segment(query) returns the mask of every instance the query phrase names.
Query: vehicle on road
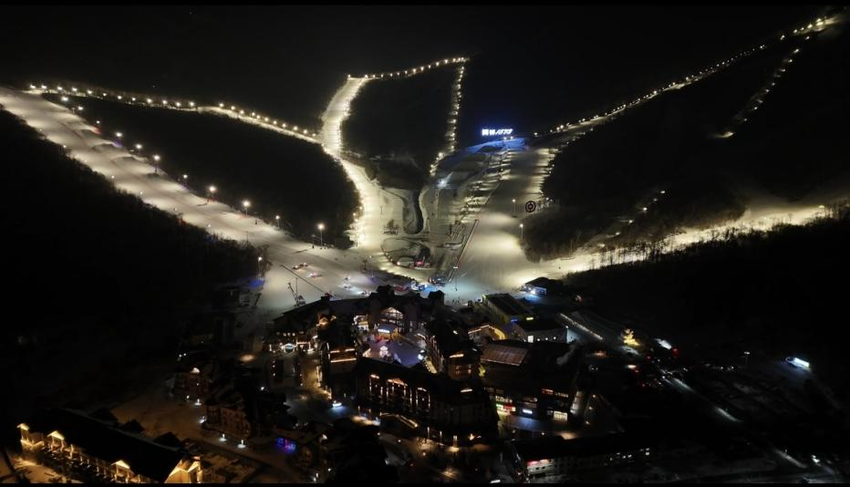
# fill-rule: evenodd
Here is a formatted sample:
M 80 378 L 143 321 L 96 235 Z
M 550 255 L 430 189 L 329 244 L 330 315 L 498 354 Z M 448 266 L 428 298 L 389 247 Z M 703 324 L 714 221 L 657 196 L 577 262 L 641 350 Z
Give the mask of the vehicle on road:
M 447 280 L 446 276 L 440 275 L 441 274 L 436 274 L 432 276 L 431 276 L 428 281 L 432 284 L 436 286 L 443 286 L 446 284 Z
M 310 278 L 316 278 L 322 276 L 319 273 L 315 272 L 311 272 L 309 275 Z

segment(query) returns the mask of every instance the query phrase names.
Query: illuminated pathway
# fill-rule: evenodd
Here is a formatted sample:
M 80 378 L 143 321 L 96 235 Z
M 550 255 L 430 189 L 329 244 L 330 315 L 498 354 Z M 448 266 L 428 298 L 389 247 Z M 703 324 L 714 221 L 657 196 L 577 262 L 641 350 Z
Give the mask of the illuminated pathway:
M 381 244 L 385 238 L 384 230 L 388 221 L 403 222 L 403 200 L 394 193 L 384 189 L 375 181 L 369 179 L 362 167 L 346 160 L 342 137 L 342 123 L 348 115 L 351 102 L 368 79 L 349 77 L 346 82 L 334 95 L 322 117 L 323 123 L 320 139 L 326 151 L 338 160 L 355 186 L 361 201 L 362 210 L 349 233 L 356 245 L 355 250 L 365 257 L 371 256 L 370 263 L 386 271 L 424 281 L 430 273 L 424 270 L 410 269 L 389 264 L 381 252 Z
M 116 187 L 140 198 L 147 203 L 165 212 L 180 214 L 187 223 L 203 228 L 217 235 L 239 241 L 247 240 L 255 246 L 268 246 L 264 257 L 274 265 L 266 275 L 266 281 L 260 305 L 268 310 L 277 311 L 290 308 L 295 302 L 286 283 L 292 282 L 295 287 L 295 273 L 302 277 L 298 287 L 300 292 L 308 302 L 317 299 L 326 291 L 341 296 L 357 295 L 362 290 L 370 291 L 376 286 L 368 277 L 360 272 L 362 261 L 358 254 L 332 249 L 314 249 L 310 244 L 293 239 L 272 225 L 266 224 L 218 202 L 207 203 L 207 198 L 191 193 L 186 187 L 165 177 L 153 177 L 153 166 L 94 134 L 94 128 L 64 107 L 51 103 L 37 95 L 0 88 L 0 102 L 6 110 L 22 119 L 52 142 L 65 147 L 71 156 L 111 180 Z M 311 266 L 301 271 L 290 271 L 290 266 L 307 261 Z M 350 276 L 351 290 L 344 288 L 345 276 Z M 322 276 L 311 280 L 307 274 L 313 270 Z
M 358 193 L 363 208 L 361 215 L 354 223 L 351 232 L 351 237 L 359 249 L 365 252 L 379 252 L 381 237 L 386 219 L 395 218 L 401 221 L 401 203 L 394 204 L 397 198 L 389 194 L 368 178 L 363 168 L 344 159 L 342 139 L 342 123 L 348 116 L 351 102 L 368 79 L 362 78 L 350 78 L 346 82 L 334 95 L 322 117 L 323 125 L 320 138 L 326 152 L 338 160 L 353 183 Z
M 399 219 L 402 201 L 389 195 L 367 179 L 362 169 L 344 160 L 340 161 L 354 182 L 364 201 L 364 213 L 356 228 L 365 236 L 375 236 L 361 241 L 361 247 L 348 251 L 329 249 L 313 249 L 310 244 L 293 239 L 273 226 L 255 220 L 219 202 L 206 203 L 206 198 L 194 194 L 178 183 L 163 177 L 151 177 L 154 167 L 91 132 L 94 128 L 64 107 L 51 103 L 37 95 L 0 88 L 0 105 L 42 132 L 51 142 L 65 146 L 72 156 L 108 178 L 119 188 L 166 212 L 181 214 L 185 221 L 223 237 L 239 240 L 246 239 L 256 246 L 268 246 L 265 258 L 274 264 L 267 274 L 260 307 L 277 312 L 290 308 L 294 301 L 287 284 L 295 284 L 295 272 L 301 276 L 299 291 L 309 303 L 328 291 L 338 296 L 353 296 L 363 290 L 370 291 L 378 284 L 360 271 L 364 260 L 379 247 L 385 222 L 392 215 Z M 527 262 L 519 246 L 519 220 L 512 217 L 512 200 L 537 199 L 543 170 L 552 156 L 547 148 L 513 153 L 512 169 L 477 216 L 479 223 L 461 261 L 456 293 L 454 282 L 442 288 L 450 298 L 475 299 L 485 292 L 511 291 L 526 281 L 542 275 L 556 277 L 566 272 L 588 269 L 596 257 L 590 254 L 538 263 Z M 325 115 L 325 127 L 320 135 L 329 153 L 340 153 L 339 128 L 349 104 L 364 80 L 350 79 L 334 98 Z M 756 211 L 750 210 L 739 220 L 724 227 L 767 224 L 778 219 L 785 220 L 791 207 L 777 203 Z M 820 211 L 817 205 L 794 209 L 792 223 L 799 223 Z M 712 230 L 685 232 L 674 239 L 681 244 L 705 238 Z M 384 264 L 379 266 L 397 273 L 412 273 L 422 280 L 428 273 Z M 288 268 L 299 262 L 309 262 L 310 268 L 294 272 Z M 344 276 L 350 276 L 352 289 L 344 289 Z M 305 275 L 313 270 L 322 275 L 312 280 Z
M 310 244 L 293 239 L 273 226 L 257 221 L 219 202 L 206 203 L 206 197 L 191 194 L 187 188 L 166 177 L 152 177 L 154 166 L 94 134 L 91 127 L 67 108 L 46 101 L 39 94 L 44 90 L 31 86 L 30 94 L 0 87 L 0 102 L 6 109 L 41 131 L 52 142 L 65 146 L 74 157 L 112 180 L 115 185 L 164 211 L 178 213 L 187 222 L 227 238 L 249 241 L 259 247 L 267 247 L 265 258 L 274 265 L 267 274 L 260 306 L 268 310 L 281 311 L 295 304 L 287 283 L 296 284 L 296 275 L 300 276 L 298 290 L 308 302 L 328 291 L 338 296 L 349 296 L 372 290 L 382 281 L 371 279 L 372 271 L 360 272 L 365 266 L 424 280 L 431 274 L 430 270 L 407 269 L 389 264 L 381 253 L 385 225 L 390 219 L 403 222 L 403 201 L 368 178 L 362 168 L 346 160 L 341 130 L 352 101 L 366 82 L 383 77 L 404 77 L 418 74 L 444 64 L 463 64 L 467 58 L 452 58 L 409 70 L 349 78 L 331 100 L 323 116 L 323 127 L 319 133 L 292 126 L 231 105 L 197 106 L 192 102 L 134 100 L 116 92 L 66 93 L 70 95 L 95 96 L 130 103 L 229 116 L 244 122 L 323 145 L 326 151 L 337 159 L 359 193 L 362 210 L 349 233 L 356 246 L 352 250 L 315 249 Z M 475 299 L 485 292 L 513 291 L 524 282 L 539 276 L 559 277 L 566 272 L 584 270 L 594 266 L 600 254 L 581 252 L 570 258 L 534 263 L 527 261 L 520 247 L 522 204 L 528 200 L 540 201 L 540 187 L 548 174 L 552 148 L 562 141 L 574 138 L 611 119 L 623 111 L 666 91 L 698 81 L 757 49 L 742 52 L 712 67 L 587 120 L 558 126 L 548 132 L 559 135 L 548 146 L 531 150 L 515 150 L 511 156 L 511 170 L 497 185 L 478 212 L 466 218 L 467 232 L 455 282 L 448 283 L 443 289 L 450 298 Z M 801 223 L 823 209 L 817 204 L 791 206 L 776 200 L 753 205 L 741 219 L 718 228 L 698 231 L 686 229 L 671 239 L 672 248 L 709 237 L 713 231 L 734 227 L 764 228 L 780 220 Z M 311 267 L 300 271 L 291 271 L 291 265 L 307 261 Z M 518 217 L 513 216 L 513 199 L 519 204 Z M 314 270 L 322 276 L 314 279 L 305 276 Z M 455 118 L 459 105 L 459 95 L 451 115 Z M 816 23 L 807 30 L 816 30 L 821 26 Z M 344 280 L 350 275 L 350 287 Z

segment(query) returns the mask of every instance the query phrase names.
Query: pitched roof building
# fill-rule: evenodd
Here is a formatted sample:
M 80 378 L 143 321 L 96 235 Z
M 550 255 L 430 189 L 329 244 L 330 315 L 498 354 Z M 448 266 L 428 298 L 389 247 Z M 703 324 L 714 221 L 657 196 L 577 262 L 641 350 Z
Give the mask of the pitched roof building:
M 139 434 L 123 430 L 120 424 L 103 421 L 76 410 L 66 409 L 45 409 L 37 411 L 30 420 L 19 425 L 24 453 L 51 465 L 62 466 L 74 477 L 91 482 L 129 482 L 158 483 L 165 482 L 198 483 L 203 481 L 200 457 L 192 457 L 181 447 L 175 446 L 169 436 L 159 436 L 158 441 Z

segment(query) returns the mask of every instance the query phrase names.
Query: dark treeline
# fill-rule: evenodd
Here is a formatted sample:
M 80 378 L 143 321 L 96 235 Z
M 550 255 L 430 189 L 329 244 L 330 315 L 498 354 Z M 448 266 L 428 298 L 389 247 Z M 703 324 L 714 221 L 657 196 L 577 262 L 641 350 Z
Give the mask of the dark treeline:
M 594 234 L 608 227 L 619 217 L 631 218 L 649 197 L 663 188 L 669 194 L 695 194 L 710 195 L 720 199 L 713 207 L 739 207 L 732 194 L 715 184 L 719 179 L 712 166 L 697 165 L 695 159 L 716 134 L 720 126 L 734 114 L 769 76 L 770 70 L 776 66 L 786 50 L 778 47 L 757 53 L 754 57 L 687 88 L 663 94 L 641 106 L 629 110 L 616 119 L 573 142 L 555 158 L 553 171 L 544 184 L 544 193 L 559 203 L 556 214 L 547 217 L 561 220 L 561 225 L 529 221 L 527 231 L 530 257 L 555 257 L 572 239 L 580 245 Z M 664 227 L 685 223 L 690 205 L 671 205 L 665 216 L 669 221 Z M 702 217 L 708 208 L 703 206 Z
M 621 315 L 658 334 L 666 334 L 676 340 L 710 342 L 713 347 L 746 347 L 780 357 L 797 355 L 809 358 L 817 374 L 829 383 L 843 400 L 848 398 L 846 347 L 850 334 L 843 319 L 847 290 L 845 281 L 850 269 L 847 251 L 850 247 L 850 207 L 846 203 L 828 208 L 830 218 L 822 218 L 803 226 L 780 226 L 769 232 L 742 232 L 730 230 L 710 241 L 667 254 L 646 249 L 647 260 L 610 266 L 567 276 L 567 282 L 590 290 L 597 299 L 597 305 L 606 312 Z
M 452 86 L 457 73 L 457 66 L 451 65 L 408 78 L 371 81 L 366 84 L 352 103 L 351 114 L 342 127 L 347 149 L 358 154 L 357 158 L 370 166 L 370 170 L 382 183 L 392 187 L 418 189 L 424 184 L 431 165 L 446 145 Z M 382 161 L 365 161 L 379 156 Z
M 569 145 L 555 160 L 555 168 L 543 187 L 546 194 L 561 203 L 555 212 L 530 219 L 527 230 L 530 258 L 549 258 L 568 253 L 605 228 L 621 234 L 607 241 L 606 245 L 625 246 L 661 239 L 683 226 L 702 227 L 739 217 L 745 209 L 751 188 L 792 200 L 820 190 L 830 179 L 846 171 L 845 162 L 850 149 L 840 132 L 850 121 L 850 72 L 844 63 L 850 46 L 848 35 L 829 31 L 809 41 L 788 39 L 687 88 L 663 94 Z M 798 47 L 800 51 L 789 64 L 782 61 Z M 758 106 L 757 110 L 741 112 L 746 106 Z M 786 70 L 776 79 L 776 70 L 784 66 Z
M 353 219 L 352 214 L 358 205 L 355 189 L 339 164 L 318 145 L 233 120 L 212 115 L 179 112 L 171 110 L 131 106 L 95 99 L 72 97 L 73 103 L 85 107 L 81 115 L 93 124 L 100 119 L 103 136 L 113 141 L 116 130 L 126 134 L 123 140 L 130 148 L 136 143 L 143 143 L 142 154 L 149 156 L 156 153 L 162 156 L 160 165 L 173 179 L 188 174 L 188 184 L 197 194 L 205 195 L 210 184 L 217 187 L 216 198 L 237 209 L 242 209 L 243 200 L 251 201 L 250 213 L 273 224 L 275 215 L 281 215 L 281 224 L 303 240 L 309 241 L 319 222 L 325 223 L 324 237 L 330 242 L 347 231 Z M 49 100 L 56 102 L 59 98 L 49 94 Z
M 172 363 L 182 323 L 191 311 L 208 302 L 214 284 L 254 275 L 259 251 L 247 245 L 215 238 L 201 229 L 182 224 L 176 217 L 154 209 L 135 197 L 117 192 L 105 178 L 65 155 L 63 149 L 47 141 L 8 112 L 0 111 L 0 140 L 6 172 L 1 184 L 6 203 L 3 208 L 7 289 L 11 291 L 2 330 L 4 397 L 2 403 L 3 441 L 15 433 L 14 426 L 34 405 L 75 403 L 84 407 L 146 385 Z

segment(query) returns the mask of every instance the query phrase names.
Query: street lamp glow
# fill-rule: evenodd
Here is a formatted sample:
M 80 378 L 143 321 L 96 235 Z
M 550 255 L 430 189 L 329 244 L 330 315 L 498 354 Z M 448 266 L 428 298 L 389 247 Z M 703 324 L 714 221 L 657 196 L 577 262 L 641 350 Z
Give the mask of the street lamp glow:
M 160 157 L 159 155 L 154 155 L 153 158 L 155 161 L 159 162 L 161 158 Z
M 121 138 L 123 137 L 123 134 L 121 132 L 117 132 L 115 133 L 116 137 Z
M 139 150 L 143 148 L 143 145 L 141 144 L 135 144 L 135 148 Z
M 211 194 L 214 194 L 216 191 L 217 190 L 216 186 L 212 185 L 208 187 L 208 189 Z

